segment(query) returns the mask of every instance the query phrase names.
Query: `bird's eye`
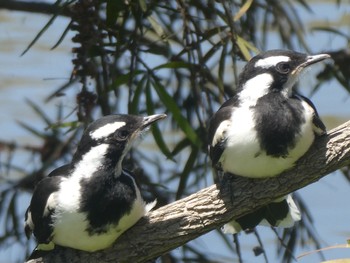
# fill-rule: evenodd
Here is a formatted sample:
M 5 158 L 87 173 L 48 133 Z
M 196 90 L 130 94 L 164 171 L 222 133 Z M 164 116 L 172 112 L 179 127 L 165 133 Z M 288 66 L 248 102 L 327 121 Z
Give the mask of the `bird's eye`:
M 125 130 L 120 130 L 116 132 L 115 137 L 117 140 L 122 141 L 126 140 L 128 137 L 129 133 Z
M 278 63 L 276 68 L 278 72 L 283 73 L 281 74 L 286 74 L 290 72 L 290 65 L 288 63 L 282 62 L 280 63 Z

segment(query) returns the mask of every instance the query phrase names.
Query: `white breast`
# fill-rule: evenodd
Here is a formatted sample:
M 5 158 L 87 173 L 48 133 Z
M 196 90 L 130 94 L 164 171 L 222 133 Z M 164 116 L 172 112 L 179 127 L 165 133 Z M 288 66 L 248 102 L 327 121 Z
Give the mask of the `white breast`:
M 129 214 L 125 215 L 118 223 L 118 225 L 110 225 L 110 229 L 106 233 L 96 234 L 89 234 L 87 230 L 89 226 L 86 217 L 86 213 L 79 212 L 80 189 L 79 182 L 80 178 L 75 178 L 71 177 L 64 180 L 61 184 L 61 190 L 57 192 L 55 197 L 57 201 L 56 209 L 53 216 L 54 224 L 53 242 L 58 245 L 91 252 L 107 248 L 112 245 L 117 238 L 124 232 L 132 226 L 152 208 L 156 203 L 146 204 L 142 198 L 138 188 L 136 188 L 136 199 Z
M 314 138 L 314 134 L 312 124 L 312 112 L 307 104 L 303 102 L 303 105 L 306 110 L 306 116 L 305 114 L 306 123 L 302 126 L 299 140 L 294 148 L 289 151 L 289 155 L 287 158 L 267 156 L 265 152 L 260 150 L 260 146 L 254 126 L 253 112 L 251 111 L 249 107 L 236 108 L 233 112 L 231 119 L 232 125 L 228 127 L 227 134 L 226 148 L 219 161 L 223 170 L 240 176 L 255 178 L 269 177 L 277 175 L 287 169 L 292 167 L 297 160 L 308 150 L 312 143 Z

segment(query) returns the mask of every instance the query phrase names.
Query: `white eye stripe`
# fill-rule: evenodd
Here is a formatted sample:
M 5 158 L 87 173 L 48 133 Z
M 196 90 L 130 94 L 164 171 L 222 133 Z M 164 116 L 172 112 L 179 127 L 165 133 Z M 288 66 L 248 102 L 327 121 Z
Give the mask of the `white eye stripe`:
M 126 123 L 124 122 L 116 122 L 114 123 L 110 123 L 105 125 L 90 133 L 90 136 L 94 139 L 100 139 L 109 135 L 113 133 L 118 129 L 126 125 Z
M 279 63 L 282 62 L 286 62 L 290 61 L 290 58 L 286 56 L 274 56 L 270 57 L 266 57 L 268 58 L 258 60 L 255 64 L 255 67 L 269 68 L 275 66 Z

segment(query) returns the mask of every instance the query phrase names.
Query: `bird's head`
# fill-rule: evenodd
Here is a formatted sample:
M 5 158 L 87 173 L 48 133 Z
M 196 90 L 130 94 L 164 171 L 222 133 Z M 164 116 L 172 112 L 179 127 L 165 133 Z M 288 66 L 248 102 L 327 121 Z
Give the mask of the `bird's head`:
M 79 144 L 76 152 L 73 157 L 73 163 L 80 165 L 94 166 L 90 170 L 95 170 L 100 166 L 109 167 L 115 169 L 115 174 L 120 174 L 122 160 L 133 144 L 149 127 L 153 123 L 166 117 L 166 114 L 157 114 L 144 117 L 133 115 L 127 115 L 120 114 L 105 116 L 91 123 L 84 132 Z
M 287 97 L 291 97 L 293 85 L 295 85 L 304 69 L 316 63 L 331 57 L 327 54 L 309 55 L 288 50 L 270 50 L 272 51 L 263 52 L 254 57 L 247 63 L 239 77 L 239 87 L 238 92 L 246 99 L 255 100 L 271 92 L 279 92 Z

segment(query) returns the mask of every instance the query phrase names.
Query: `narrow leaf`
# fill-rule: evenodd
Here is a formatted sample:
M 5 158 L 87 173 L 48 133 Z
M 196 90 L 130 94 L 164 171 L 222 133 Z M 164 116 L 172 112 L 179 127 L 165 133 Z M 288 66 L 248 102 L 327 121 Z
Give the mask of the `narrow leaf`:
M 154 68 L 153 69 L 153 70 L 157 70 L 166 68 L 170 69 L 185 68 L 190 68 L 191 66 L 191 64 L 186 62 L 180 61 L 172 61 L 174 62 L 169 62 L 158 66 Z
M 59 12 L 58 12 L 52 16 L 46 24 L 39 32 L 35 37 L 30 43 L 27 47 L 21 54 L 20 56 L 23 56 L 37 41 L 46 31 L 51 25 L 55 20 L 59 14 Z M 59 5 L 61 2 L 61 0 L 59 0 L 53 5 Z
M 253 2 L 253 0 L 247 0 L 245 3 L 235 15 L 233 19 L 235 21 L 239 20 L 248 10 Z
M 51 49 L 52 50 L 56 48 L 64 39 L 66 35 L 67 35 L 71 28 L 71 26 L 73 22 L 73 20 L 71 20 L 67 27 L 66 27 L 64 31 L 56 43 Z
M 183 170 L 180 177 L 180 180 L 178 188 L 176 195 L 176 200 L 180 199 L 182 196 L 186 188 L 186 185 L 190 174 L 193 169 L 195 163 L 197 159 L 198 153 L 198 148 L 196 147 L 192 147 L 192 150 Z
M 163 138 L 163 136 L 159 128 L 158 124 L 154 124 L 151 129 L 155 141 L 159 148 L 165 156 L 169 159 L 174 161 L 173 157 Z M 151 92 L 149 79 L 148 81 L 147 79 L 146 88 L 146 100 L 147 114 L 152 116 L 155 112 L 154 111 L 154 105 Z
M 45 113 L 44 110 L 40 109 L 40 107 L 30 100 L 28 98 L 26 101 L 29 105 L 34 111 L 35 113 L 41 117 L 48 126 L 51 125 L 52 121 L 49 118 Z
M 144 89 L 146 76 L 143 76 L 139 82 L 138 82 L 132 99 L 128 106 L 129 107 L 128 112 L 132 114 L 136 114 L 138 113 L 138 109 L 139 105 L 141 105 L 140 101 L 142 93 L 142 92 Z
M 160 82 L 156 80 L 156 81 L 152 83 L 154 88 L 156 91 L 160 99 L 165 105 L 167 108 L 172 114 L 174 119 L 185 134 L 190 141 L 195 145 L 200 148 L 200 141 L 196 133 L 193 129 L 190 124 L 187 120 L 181 113 L 180 109 L 176 103 L 173 99 L 166 91 L 164 86 L 160 84 Z

